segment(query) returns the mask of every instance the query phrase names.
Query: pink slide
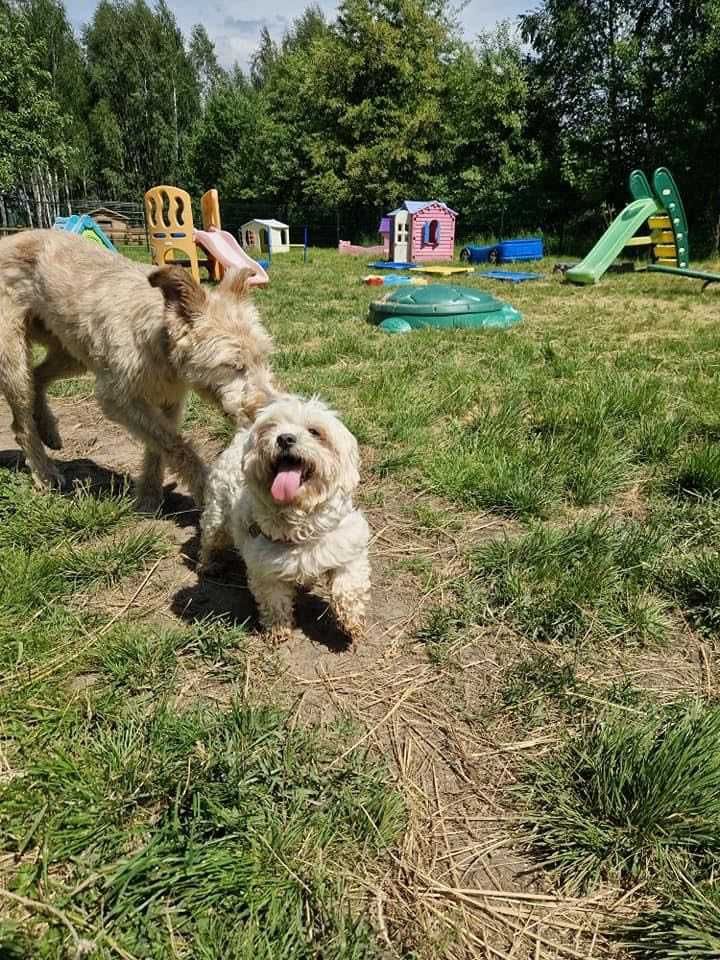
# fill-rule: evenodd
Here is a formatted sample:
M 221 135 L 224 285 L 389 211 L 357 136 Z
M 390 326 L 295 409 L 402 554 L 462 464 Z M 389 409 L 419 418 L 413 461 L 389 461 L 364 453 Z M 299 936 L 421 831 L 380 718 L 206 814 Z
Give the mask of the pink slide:
M 266 272 L 260 264 L 249 256 L 230 233 L 216 228 L 211 228 L 207 231 L 195 229 L 193 233 L 194 242 L 226 269 L 250 267 L 255 273 L 249 280 L 250 285 L 265 286 L 269 283 L 269 278 Z

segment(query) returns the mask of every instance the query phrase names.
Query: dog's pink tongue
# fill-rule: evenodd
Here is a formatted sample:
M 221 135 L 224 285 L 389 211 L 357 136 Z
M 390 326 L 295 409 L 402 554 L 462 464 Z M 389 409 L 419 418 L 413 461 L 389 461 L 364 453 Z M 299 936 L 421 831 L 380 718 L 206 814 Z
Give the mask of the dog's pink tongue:
M 279 470 L 271 486 L 271 494 L 276 501 L 283 503 L 287 503 L 293 500 L 299 489 L 302 477 L 302 467 L 293 467 Z

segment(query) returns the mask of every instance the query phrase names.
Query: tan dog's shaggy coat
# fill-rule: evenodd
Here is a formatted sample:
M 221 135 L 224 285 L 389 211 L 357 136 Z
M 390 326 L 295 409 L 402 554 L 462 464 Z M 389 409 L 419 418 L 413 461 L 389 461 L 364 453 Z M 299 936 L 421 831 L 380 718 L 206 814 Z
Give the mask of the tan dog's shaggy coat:
M 0 388 L 11 408 L 15 436 L 38 487 L 60 486 L 61 477 L 43 448 L 61 449 L 56 421 L 47 404 L 46 389 L 52 381 L 88 370 L 95 374 L 95 393 L 104 414 L 125 427 L 145 445 L 144 467 L 137 491 L 138 506 L 145 510 L 155 511 L 161 500 L 164 461 L 189 486 L 198 504 L 203 502 L 205 468 L 190 443 L 178 432 L 184 401 L 189 388 L 210 399 L 241 424 L 274 395 L 267 360 L 272 345 L 246 292 L 247 271 L 230 272 L 215 290 L 201 287 L 181 268 L 165 267 L 151 270 L 69 233 L 37 229 L 0 240 Z M 48 350 L 45 359 L 33 369 L 32 342 L 42 343 Z

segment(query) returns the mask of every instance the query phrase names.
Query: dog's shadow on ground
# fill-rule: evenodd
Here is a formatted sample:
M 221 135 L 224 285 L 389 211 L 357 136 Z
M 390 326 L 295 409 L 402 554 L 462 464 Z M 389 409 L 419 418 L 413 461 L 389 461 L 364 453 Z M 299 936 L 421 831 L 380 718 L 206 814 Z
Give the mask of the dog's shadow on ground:
M 218 554 L 212 572 L 200 577 L 192 584 L 182 588 L 172 597 L 171 608 L 174 614 L 187 623 L 194 624 L 214 616 L 237 625 L 246 625 L 253 630 L 259 630 L 256 605 L 247 584 L 245 565 L 235 551 L 227 550 Z M 338 654 L 351 648 L 351 641 L 340 628 L 327 604 L 321 597 L 302 590 L 298 592 L 295 609 L 297 626 L 312 642 Z M 185 563 L 189 568 L 195 569 L 200 536 L 196 533 L 184 546 Z
M 80 488 L 95 496 L 112 496 L 125 495 L 132 496 L 133 486 L 129 476 L 107 468 L 88 458 L 78 458 L 56 463 L 63 477 L 63 493 L 70 494 Z M 196 525 L 199 517 L 199 512 L 192 497 L 176 490 L 175 483 L 170 483 L 163 490 L 163 504 L 158 516 L 163 519 L 171 520 L 179 527 L 183 528 Z M 0 454 L 0 467 L 28 475 L 28 471 L 23 454 L 16 450 L 2 450 Z

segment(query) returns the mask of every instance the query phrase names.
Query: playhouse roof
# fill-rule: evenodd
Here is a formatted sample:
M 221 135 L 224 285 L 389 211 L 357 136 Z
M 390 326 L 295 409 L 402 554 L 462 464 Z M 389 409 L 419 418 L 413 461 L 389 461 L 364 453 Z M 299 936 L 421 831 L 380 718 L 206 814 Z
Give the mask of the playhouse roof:
M 386 216 L 381 218 L 378 228 L 378 233 L 389 233 L 391 229 L 390 216 Z
M 265 219 L 255 218 L 247 223 L 258 223 L 264 226 L 274 228 L 278 228 L 289 229 L 289 225 L 285 223 L 279 221 L 275 219 Z
M 89 216 L 96 218 L 100 215 L 120 220 L 129 220 L 129 217 L 119 212 L 107 207 L 99 207 L 89 212 Z
M 412 214 L 416 214 L 431 204 L 437 204 L 449 213 L 456 217 L 457 213 L 442 202 L 434 200 L 416 201 L 404 200 L 400 207 L 393 211 L 387 216 L 391 217 L 400 212 L 406 211 Z

